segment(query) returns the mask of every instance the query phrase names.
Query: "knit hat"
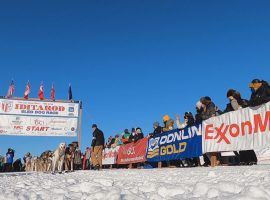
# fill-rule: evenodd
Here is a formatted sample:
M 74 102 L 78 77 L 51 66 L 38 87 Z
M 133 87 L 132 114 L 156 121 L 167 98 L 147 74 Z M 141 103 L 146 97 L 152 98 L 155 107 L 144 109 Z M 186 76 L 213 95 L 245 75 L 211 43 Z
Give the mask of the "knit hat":
M 207 105 L 212 101 L 210 97 L 208 96 L 204 96 L 206 97 L 202 97 L 200 100 L 201 103 L 205 105 Z
M 249 85 L 250 88 L 258 88 L 262 85 L 262 81 L 258 79 L 256 79 L 252 80 L 252 81 Z
M 154 122 L 153 126 L 156 127 L 160 126 L 159 125 L 159 122 L 155 121 L 157 122 Z
M 165 115 L 163 118 L 163 122 L 170 120 L 170 119 L 169 115 Z
M 98 125 L 94 124 L 93 123 L 92 128 L 97 128 L 97 126 Z

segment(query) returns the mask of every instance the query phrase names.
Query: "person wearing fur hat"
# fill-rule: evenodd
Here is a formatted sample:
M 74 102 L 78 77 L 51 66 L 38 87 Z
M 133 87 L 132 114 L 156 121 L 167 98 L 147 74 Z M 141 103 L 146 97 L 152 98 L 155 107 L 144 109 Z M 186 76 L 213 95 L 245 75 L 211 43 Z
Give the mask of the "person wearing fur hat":
M 156 122 L 153 123 L 153 126 L 154 132 L 149 134 L 149 137 L 153 137 L 158 134 L 162 133 L 162 127 L 158 124 L 160 123 L 156 121 Z
M 214 116 L 216 116 L 216 108 L 215 104 L 214 104 L 209 96 L 205 96 L 200 99 L 202 111 L 201 114 L 201 119 L 204 120 L 208 119 Z
M 155 135 L 158 134 L 162 133 L 162 128 L 159 124 L 159 122 L 155 121 L 157 122 L 154 122 L 153 126 L 154 130 L 153 134 Z
M 249 87 L 250 87 L 252 92 L 249 103 L 250 103 L 250 106 L 257 106 L 261 105 L 270 101 L 270 87 L 268 83 L 268 82 L 262 80 L 256 79 L 255 79 L 250 83 Z
M 174 120 L 170 119 L 169 115 L 165 115 L 163 118 L 164 128 L 163 127 L 163 132 L 166 132 L 174 129 Z
M 248 101 L 244 99 L 241 98 L 241 96 L 240 92 L 237 91 L 233 89 L 231 89 L 227 91 L 227 98 L 229 99 L 229 103 L 227 105 L 225 110 L 224 111 L 224 112 L 228 112 L 238 110 L 238 109 L 248 107 Z

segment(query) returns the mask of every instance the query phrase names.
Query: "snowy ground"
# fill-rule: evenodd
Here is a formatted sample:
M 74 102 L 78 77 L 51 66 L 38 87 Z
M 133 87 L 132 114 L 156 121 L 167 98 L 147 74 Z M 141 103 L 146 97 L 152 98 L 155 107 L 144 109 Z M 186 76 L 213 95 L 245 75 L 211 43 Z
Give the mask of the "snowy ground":
M 211 198 L 216 199 L 241 199 L 245 200 L 252 199 L 270 199 L 270 165 L 259 165 L 256 166 L 220 167 L 214 168 L 206 168 L 202 167 L 192 168 L 156 169 L 146 170 L 135 169 L 127 170 L 122 169 L 118 170 L 88 171 L 79 171 L 72 173 L 52 175 L 43 173 L 23 174 L 0 174 L 0 200 L 15 199 L 207 199 Z

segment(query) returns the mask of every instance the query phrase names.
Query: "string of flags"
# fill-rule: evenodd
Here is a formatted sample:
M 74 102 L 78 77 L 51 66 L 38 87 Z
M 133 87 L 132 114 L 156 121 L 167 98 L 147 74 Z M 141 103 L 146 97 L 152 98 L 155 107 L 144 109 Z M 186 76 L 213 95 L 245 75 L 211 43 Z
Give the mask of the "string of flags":
M 13 80 L 12 80 L 9 86 L 8 91 L 6 97 L 7 98 L 12 98 L 15 92 L 15 85 Z M 45 98 L 44 87 L 43 80 L 40 85 L 38 93 L 38 97 L 40 100 L 44 100 Z M 26 85 L 25 90 L 23 96 L 24 99 L 29 99 L 29 94 L 30 96 L 31 90 L 30 81 L 28 81 Z M 55 89 L 54 84 L 53 82 L 51 87 L 50 94 L 50 100 L 55 101 Z M 68 100 L 73 100 L 72 90 L 71 88 L 71 84 L 69 84 L 68 93 Z

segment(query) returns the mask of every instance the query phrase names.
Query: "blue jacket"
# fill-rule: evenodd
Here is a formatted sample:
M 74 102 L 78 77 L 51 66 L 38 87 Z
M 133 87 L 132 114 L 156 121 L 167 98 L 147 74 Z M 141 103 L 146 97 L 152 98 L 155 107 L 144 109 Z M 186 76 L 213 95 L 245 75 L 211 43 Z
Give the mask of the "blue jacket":
M 11 164 L 13 163 L 14 154 L 12 153 L 7 153 L 6 156 L 6 163 Z

